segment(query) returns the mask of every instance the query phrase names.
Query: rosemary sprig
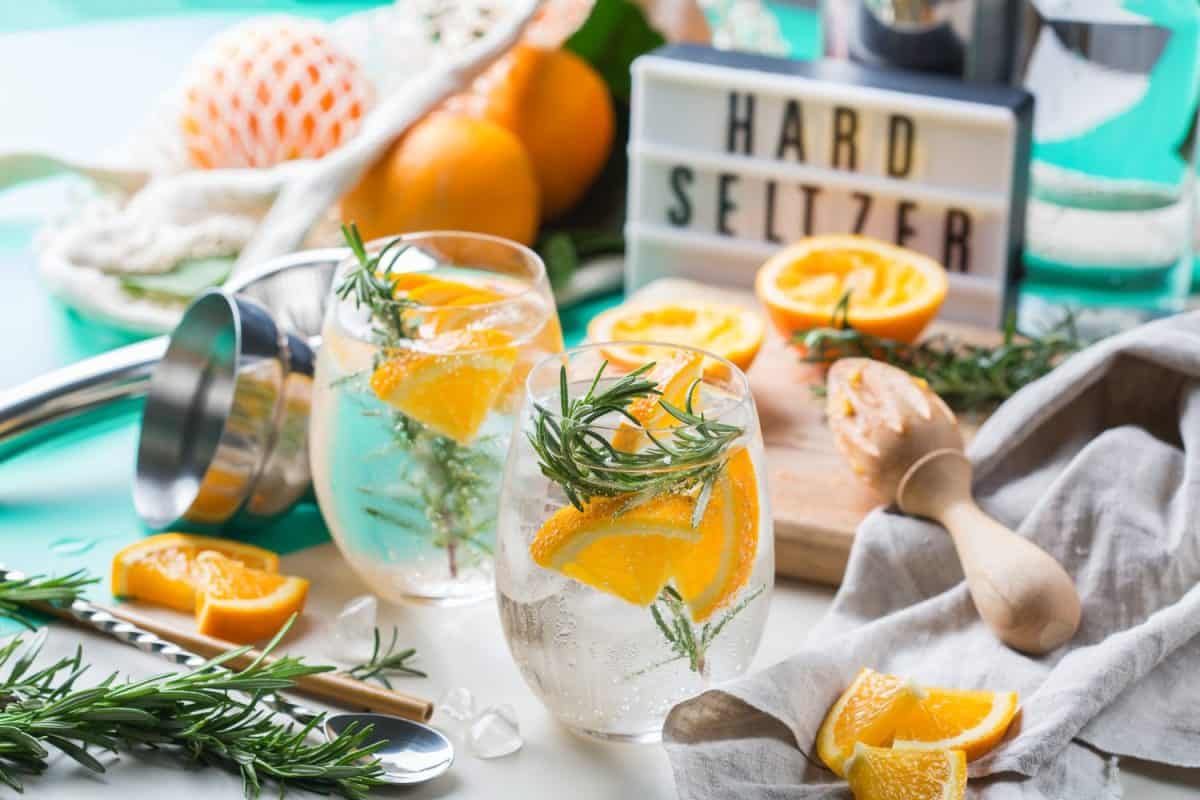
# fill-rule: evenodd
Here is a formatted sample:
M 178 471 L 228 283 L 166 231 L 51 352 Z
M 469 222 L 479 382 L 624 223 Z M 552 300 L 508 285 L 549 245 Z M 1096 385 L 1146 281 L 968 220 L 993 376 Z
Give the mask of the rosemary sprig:
M 116 752 L 145 747 L 168 748 L 193 761 L 239 772 L 246 798 L 258 798 L 265 782 L 274 781 L 281 789 L 301 789 L 359 800 L 381 783 L 382 767 L 372 755 L 381 743 L 371 743 L 371 727 L 348 728 L 326 743 L 313 743 L 309 735 L 323 722 L 320 716 L 304 727 L 281 723 L 259 702 L 265 694 L 291 688 L 298 678 L 332 669 L 285 656 L 267 663 L 262 657 L 236 673 L 222 666 L 250 648 L 240 648 L 213 659 L 194 670 L 127 682 L 114 672 L 92 688 L 76 686 L 88 669 L 80 647 L 75 654 L 39 668 L 34 666 L 45 638 L 45 629 L 26 645 L 16 637 L 0 648 L 0 669 L 11 666 L 0 682 L 0 783 L 23 792 L 23 776 L 42 774 L 47 768 L 52 748 L 94 772 L 105 772 L 105 767 L 92 753 L 97 750 Z M 264 651 L 269 652 L 279 641 L 278 635 Z
M 539 460 L 541 473 L 562 487 L 569 501 L 580 510 L 591 498 L 629 496 L 632 504 L 662 493 L 687 491 L 696 486 L 702 487 L 693 522 L 699 523 L 711 483 L 724 467 L 725 454 L 745 430 L 741 427 L 710 420 L 694 410 L 694 399 L 700 380 L 689 386 L 685 409 L 680 409 L 659 398 L 658 404 L 680 423 L 669 443 L 657 437 L 630 414 L 626 407 L 636 399 L 662 395 L 654 382 L 644 377 L 655 365 L 650 362 L 615 380 L 608 388 L 598 389 L 608 362 L 602 363 L 584 396 L 570 398 L 565 366 L 560 370 L 560 391 L 558 415 L 540 404 L 535 404 L 533 430 L 526 434 Z M 615 414 L 624 418 L 644 433 L 649 443 L 635 453 L 617 449 L 593 425 L 603 417 Z
M 707 674 L 707 652 L 711 644 L 727 625 L 764 591 L 765 586 L 760 586 L 743 597 L 737 604 L 725 611 L 717 621 L 705 623 L 697 629 L 692 623 L 687 606 L 676 589 L 666 585 L 650 609 L 655 623 L 666 640 L 673 655 L 669 658 L 652 665 L 629 676 L 637 677 L 666 665 L 682 660 L 688 660 L 689 670 L 706 678 Z
M 0 617 L 11 619 L 32 630 L 35 626 L 34 622 L 27 616 L 25 606 L 36 601 L 64 604 L 68 604 L 79 598 L 86 587 L 98 582 L 97 578 L 88 576 L 84 570 L 78 570 L 67 575 L 55 577 L 41 576 L 30 576 L 25 578 L 0 580 Z
M 341 301 L 352 298 L 358 308 L 366 308 L 376 326 L 375 332 L 380 344 L 386 347 L 393 346 L 400 340 L 411 338 L 411 333 L 403 313 L 414 306 L 408 299 L 395 296 L 392 268 L 409 246 L 398 239 L 391 240 L 374 255 L 369 254 L 356 225 L 342 225 L 343 237 L 358 263 L 344 278 L 335 291 Z
M 834 310 L 829 327 L 816 328 L 796 333 L 793 340 L 805 347 L 804 361 L 826 363 L 845 357 L 866 357 L 888 363 L 926 381 L 930 389 L 941 397 L 954 409 L 964 411 L 985 409 L 1004 401 L 1022 387 L 1042 377 L 1084 345 L 1075 329 L 1073 317 L 1068 316 L 1048 333 L 1039 337 L 1022 334 L 1017 330 L 1013 314 L 1007 318 L 1002 344 L 992 347 L 969 344 L 947 335 L 933 336 L 917 344 L 904 343 L 863 333 L 849 323 L 850 291 L 842 296 Z
M 397 649 L 398 628 L 393 625 L 391 638 L 385 649 L 382 645 L 382 640 L 378 626 L 373 631 L 373 651 L 369 660 L 346 671 L 347 674 L 359 680 L 376 679 L 389 689 L 393 688 L 386 673 L 394 672 L 413 677 L 427 677 L 426 673 L 408 665 L 407 661 L 415 656 L 417 652 L 415 648 Z

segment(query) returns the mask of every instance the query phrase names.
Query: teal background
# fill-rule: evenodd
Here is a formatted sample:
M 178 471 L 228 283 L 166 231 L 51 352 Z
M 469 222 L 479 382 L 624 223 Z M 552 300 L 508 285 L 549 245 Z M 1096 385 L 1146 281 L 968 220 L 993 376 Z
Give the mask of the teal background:
M 137 438 L 137 409 L 128 414 L 57 440 L 0 463 L 0 563 L 30 573 L 62 573 L 81 568 L 106 577 L 111 557 L 119 548 L 147 533 L 134 512 L 130 492 Z M 0 350 L 0 391 L 55 368 L 136 341 L 137 337 L 87 321 L 49 296 L 34 275 L 33 236 L 42 221 L 40 214 L 19 209 L 0 212 L 0 320 L 5 334 Z M 148 17 L 218 15 L 232 19 L 270 11 L 295 13 L 327 19 L 381 3 L 339 0 L 36 0 L 29 2 L 0 2 L 0 48 L 5 32 L 49 30 L 62 27 L 114 23 Z M 269 528 L 252 535 L 253 542 L 286 553 L 325 541 L 329 538 L 315 505 L 299 508 Z M 815 12 L 784 5 L 772 6 L 796 56 L 814 56 L 819 48 L 819 21 Z M 579 342 L 589 318 L 620 300 L 616 294 L 560 311 L 567 345 Z M 92 590 L 95 597 L 108 600 L 107 584 Z M 0 97 L 4 97 L 4 82 L 21 76 L 0 75 Z

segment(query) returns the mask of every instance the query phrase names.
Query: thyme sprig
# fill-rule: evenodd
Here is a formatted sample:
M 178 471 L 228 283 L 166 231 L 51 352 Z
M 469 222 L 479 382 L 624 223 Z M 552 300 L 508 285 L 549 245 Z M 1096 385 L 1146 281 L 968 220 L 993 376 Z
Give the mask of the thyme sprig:
M 346 670 L 347 674 L 359 680 L 366 680 L 374 678 L 389 689 L 393 688 L 387 673 L 394 672 L 413 677 L 427 678 L 427 673 L 407 665 L 410 658 L 416 657 L 416 648 L 398 648 L 398 628 L 393 626 L 390 640 L 386 647 L 382 647 L 382 640 L 378 626 L 373 629 L 373 649 L 371 657 L 365 662 Z
M 88 576 L 84 570 L 78 570 L 69 574 L 55 577 L 47 576 L 30 576 L 19 579 L 8 578 L 0 581 L 0 617 L 10 619 L 30 629 L 35 627 L 34 622 L 28 616 L 25 606 L 33 602 L 46 602 L 58 604 L 69 604 L 81 596 L 85 588 L 98 582 L 97 578 Z
M 958 411 L 974 411 L 988 408 L 1002 402 L 1026 385 L 1046 375 L 1067 357 L 1084 346 L 1069 315 L 1043 336 L 1026 335 L 1017 330 L 1014 314 L 1006 320 L 1002 344 L 992 347 L 970 344 L 948 335 L 935 335 L 913 345 L 865 333 L 854 328 L 849 321 L 850 292 L 845 292 L 835 307 L 830 326 L 799 331 L 792 340 L 805 348 L 804 361 L 826 363 L 845 357 L 866 357 L 888 363 L 926 381 L 930 389 Z
M 695 394 L 701 381 L 697 380 L 688 389 L 683 410 L 663 400 L 655 382 L 644 377 L 655 365 L 649 362 L 619 378 L 602 390 L 599 386 L 609 362 L 604 361 L 583 396 L 570 397 L 565 365 L 560 371 L 559 407 L 557 414 L 539 403 L 535 404 L 533 429 L 526 435 L 537 456 L 542 474 L 561 487 L 569 500 L 580 511 L 591 498 L 629 496 L 631 505 L 653 496 L 701 487 L 700 500 L 696 505 L 693 524 L 699 524 L 712 483 L 724 467 L 726 453 L 745 431 L 742 427 L 710 420 L 695 410 Z M 668 442 L 643 426 L 627 409 L 635 399 L 659 396 L 658 404 L 680 423 Z M 646 435 L 647 445 L 635 452 L 616 449 L 595 425 L 599 419 L 618 414 Z
M 411 332 L 403 314 L 415 305 L 405 298 L 396 296 L 392 271 L 397 261 L 409 247 L 399 239 L 394 239 L 385 244 L 376 255 L 370 255 L 355 223 L 341 227 L 344 239 L 357 260 L 357 265 L 346 274 L 336 290 L 337 297 L 342 300 L 353 299 L 357 308 L 366 309 L 370 314 L 379 343 L 385 346 L 393 346 L 400 340 L 411 338 Z
M 268 662 L 261 656 L 241 671 L 231 671 L 223 665 L 250 649 L 245 646 L 216 657 L 195 670 L 130 681 L 114 672 L 91 688 L 77 685 L 89 669 L 80 646 L 73 655 L 40 667 L 35 666 L 46 637 L 45 629 L 27 643 L 16 637 L 0 648 L 0 669 L 9 668 L 0 681 L 0 783 L 23 792 L 25 776 L 41 774 L 48 768 L 51 750 L 57 750 L 91 771 L 104 772 L 106 766 L 93 755 L 97 751 L 121 752 L 142 748 L 169 749 L 190 760 L 240 773 L 246 798 L 259 798 L 265 782 L 274 781 L 282 790 L 301 789 L 359 800 L 382 782 L 383 769 L 373 754 L 382 743 L 371 743 L 371 727 L 349 727 L 327 742 L 315 743 L 309 736 L 324 721 L 321 715 L 303 727 L 281 722 L 260 702 L 266 694 L 291 688 L 297 679 L 333 668 L 306 664 L 300 658 L 285 656 Z M 264 655 L 278 645 L 279 635 L 263 650 Z
M 706 622 L 698 628 L 692 623 L 687 606 L 678 591 L 670 585 L 663 588 L 655 602 L 651 606 L 651 613 L 655 623 L 666 640 L 673 656 L 634 673 L 629 677 L 637 677 L 664 666 L 682 660 L 687 660 L 690 671 L 707 678 L 707 655 L 709 647 L 726 626 L 766 589 L 762 585 L 746 595 L 735 605 L 726 610 L 716 622 Z

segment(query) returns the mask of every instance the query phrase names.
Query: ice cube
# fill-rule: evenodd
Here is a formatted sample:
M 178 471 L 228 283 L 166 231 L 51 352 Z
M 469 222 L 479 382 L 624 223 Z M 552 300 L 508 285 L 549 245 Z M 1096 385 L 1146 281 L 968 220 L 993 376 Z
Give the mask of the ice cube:
M 472 722 L 469 730 L 468 739 L 471 751 L 477 758 L 484 759 L 500 758 L 516 752 L 522 747 L 523 743 L 515 710 L 511 705 L 504 704 L 490 707 L 479 713 Z
M 336 660 L 347 663 L 357 663 L 365 661 L 371 657 L 373 646 L 373 634 L 377 623 L 378 603 L 375 596 L 367 594 L 354 597 L 342 607 L 332 624 L 332 634 L 329 638 L 326 648 L 327 655 Z
M 448 690 L 443 694 L 436 707 L 439 716 L 443 715 L 454 721 L 465 722 L 472 720 L 475 716 L 475 705 L 473 696 L 470 690 L 464 687 L 457 687 Z

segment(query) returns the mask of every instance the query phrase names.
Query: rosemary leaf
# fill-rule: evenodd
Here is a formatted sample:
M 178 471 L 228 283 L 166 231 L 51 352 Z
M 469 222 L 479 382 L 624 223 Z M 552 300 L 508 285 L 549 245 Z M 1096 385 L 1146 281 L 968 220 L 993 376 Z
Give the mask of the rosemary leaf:
M 398 628 L 393 626 L 390 642 L 383 648 L 379 628 L 373 629 L 373 649 L 371 657 L 365 662 L 347 670 L 346 674 L 359 680 L 366 680 L 374 678 L 388 688 L 393 688 L 387 673 L 392 672 L 414 677 L 427 677 L 426 673 L 408 665 L 407 661 L 416 656 L 416 648 L 397 648 Z

